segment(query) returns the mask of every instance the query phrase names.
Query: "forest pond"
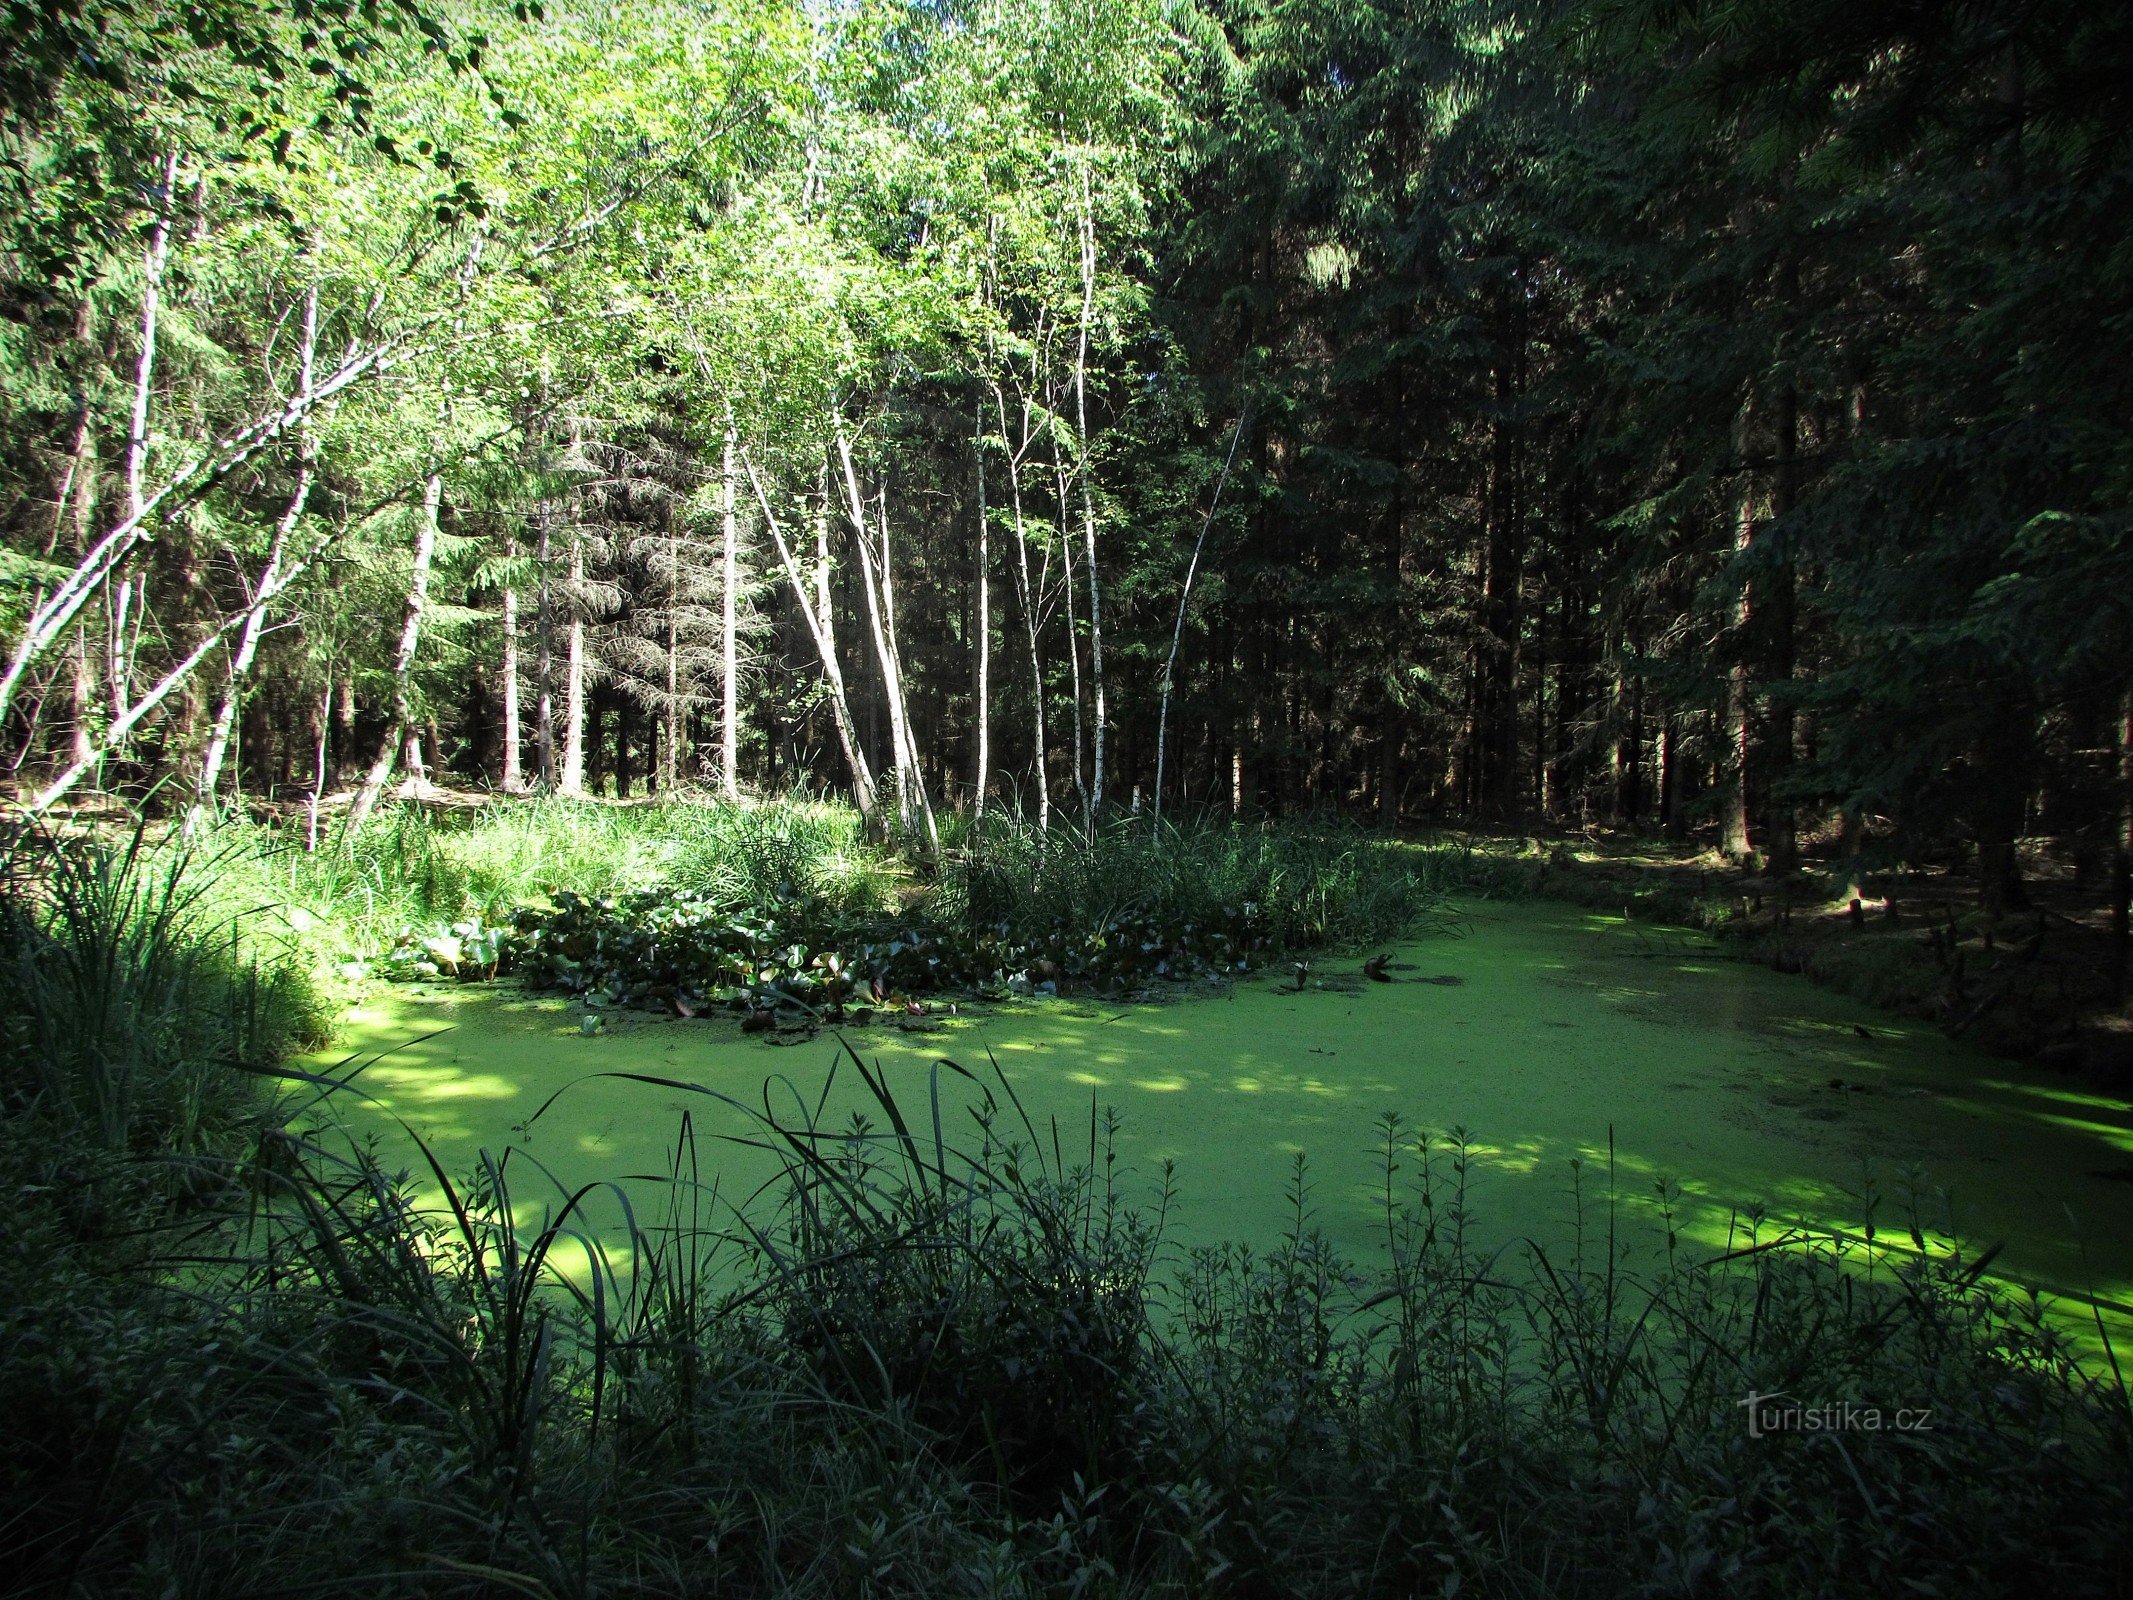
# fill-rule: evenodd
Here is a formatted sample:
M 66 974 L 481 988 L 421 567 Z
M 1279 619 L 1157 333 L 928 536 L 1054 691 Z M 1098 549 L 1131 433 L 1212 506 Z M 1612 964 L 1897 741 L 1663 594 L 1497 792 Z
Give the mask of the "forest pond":
M 1633 1256 L 1657 1249 L 1659 1183 L 1679 1184 L 1674 1222 L 1685 1249 L 1716 1254 L 1751 1205 L 1785 1221 L 1905 1242 L 1914 1213 L 1929 1236 L 2004 1247 L 1994 1271 L 2053 1294 L 2133 1303 L 2133 1111 L 2076 1083 L 2001 1061 L 1793 978 L 1727 959 L 1701 938 L 1550 903 L 1469 905 L 1456 932 L 1400 946 L 1382 983 L 1361 981 L 1359 959 L 1322 962 L 1296 991 L 1285 970 L 1224 992 L 1135 1006 L 1081 999 L 967 1007 L 916 1032 L 881 1024 L 844 1035 L 885 1076 L 915 1127 L 925 1122 L 932 1063 L 944 1056 L 989 1077 L 996 1060 L 1049 1146 L 1054 1122 L 1068 1162 L 1088 1157 L 1092 1105 L 1114 1107 L 1125 1193 L 1152 1199 L 1165 1158 L 1176 1161 L 1178 1193 L 1166 1235 L 1172 1245 L 1270 1241 L 1289 1223 L 1294 1154 L 1307 1154 L 1313 1221 L 1367 1267 L 1379 1251 L 1384 1170 L 1374 1126 L 1390 1110 L 1410 1127 L 1469 1134 L 1471 1234 L 1486 1245 L 1527 1238 L 1566 1244 L 1580 1183 L 1589 1231 L 1605 1227 L 1610 1138 L 1614 1189 Z M 377 1055 L 358 1080 L 378 1105 L 347 1101 L 350 1122 L 377 1133 L 388 1160 L 422 1166 L 395 1119 L 405 1119 L 453 1173 L 471 1170 L 479 1149 L 520 1149 L 554 1180 L 514 1161 L 513 1199 L 529 1221 L 581 1183 L 622 1179 L 642 1215 L 658 1215 L 657 1175 L 669 1171 L 684 1108 L 700 1135 L 744 1131 L 744 1118 L 714 1099 L 595 1074 L 638 1073 L 696 1083 L 759 1106 L 769 1078 L 782 1116 L 817 1096 L 840 1046 L 830 1033 L 779 1049 L 732 1026 L 612 1012 L 588 1035 L 576 1006 L 494 985 L 384 992 L 353 1011 L 329 1062 Z M 703 1169 L 728 1196 L 746 1194 L 772 1169 L 760 1151 L 700 1139 Z M 942 1073 L 949 1141 L 974 1144 L 963 1081 Z M 823 1120 L 841 1127 L 870 1097 L 847 1063 Z

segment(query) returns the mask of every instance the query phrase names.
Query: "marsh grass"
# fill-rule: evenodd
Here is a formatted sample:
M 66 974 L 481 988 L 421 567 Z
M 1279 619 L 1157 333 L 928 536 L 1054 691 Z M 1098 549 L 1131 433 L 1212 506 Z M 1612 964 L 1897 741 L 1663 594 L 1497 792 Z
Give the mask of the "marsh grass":
M 1067 822 L 1046 830 L 996 811 L 981 824 L 945 817 L 941 854 L 907 859 L 870 837 L 850 808 L 809 800 L 624 806 L 537 796 L 457 812 L 404 804 L 384 808 L 352 837 L 331 833 L 312 851 L 295 832 L 234 818 L 203 841 L 222 891 L 282 908 L 278 914 L 321 971 L 361 961 L 471 919 L 493 927 L 566 891 L 582 898 L 619 898 L 670 891 L 745 910 L 803 902 L 843 927 L 887 938 L 899 923 L 1023 942 L 1114 927 L 1224 929 L 1271 950 L 1361 947 L 1449 923 L 1449 894 L 1505 892 L 1517 872 L 1458 841 L 1397 841 L 1327 817 L 1264 823 L 1202 817 L 1151 823 L 1127 816 L 1092 830 Z
M 1011 815 L 994 813 L 981 825 L 963 824 L 947 835 L 928 906 L 942 921 L 972 927 L 1007 926 L 1015 930 L 1102 925 L 1132 917 L 1213 926 L 1249 918 L 1275 949 L 1351 947 L 1410 934 L 1443 909 L 1442 898 L 1454 879 L 1436 850 L 1411 847 L 1332 818 L 1253 822 L 1203 817 L 1157 822 L 1130 816 L 1090 829 L 1066 821 L 1045 831 Z
M 500 801 L 465 813 L 401 803 L 383 808 L 352 835 L 330 830 L 316 850 L 306 850 L 296 832 L 239 819 L 223 822 L 207 843 L 218 855 L 218 877 L 288 909 L 318 952 L 339 961 L 371 956 L 408 930 L 429 931 L 470 915 L 495 920 L 565 890 L 592 897 L 665 887 L 718 892 L 739 901 L 768 900 L 782 888 L 857 914 L 889 910 L 908 871 L 864 837 L 857 815 L 844 807 L 798 799 L 743 805 L 700 803 L 621 806 L 544 796 Z
M 24 1118 L 116 1154 L 146 1143 L 170 1148 L 196 1148 L 250 1090 L 238 1071 L 276 1061 L 297 1045 L 323 1043 L 326 1021 L 316 995 L 278 942 L 219 891 L 221 856 L 153 846 L 143 828 L 117 838 L 60 837 L 34 829 L 15 834 L 0 855 L 0 1036 L 5 1038 L 7 1068 L 0 1078 L 0 1103 L 11 1117 Z
M 265 1135 L 247 1205 L 174 1247 L 162 1270 L 102 1276 L 75 1257 L 41 1256 L 51 1329 L 0 1361 L 13 1400 L 63 1366 L 70 1382 L 28 1410 L 10 1492 L 34 1496 L 42 1570 L 93 1593 L 299 1592 L 326 1572 L 340 1585 L 438 1594 L 1177 1595 L 1184 1594 L 1883 1594 L 1900 1580 L 1965 1593 L 2108 1593 L 2126 1577 L 2129 1422 L 2123 1385 L 2078 1368 L 2037 1307 L 1991 1290 L 1979 1262 L 1800 1234 L 1748 1219 L 1718 1260 L 1691 1260 L 1677 1243 L 1652 1273 L 1626 1271 L 1613 1173 L 1579 1171 L 1570 1246 L 1479 1249 L 1466 1139 L 1381 1122 L 1383 1248 L 1373 1261 L 1344 1260 L 1313 1227 L 1308 1168 L 1297 1162 L 1287 1231 L 1263 1249 L 1165 1250 L 1168 1171 L 1137 1197 L 1102 1116 L 1067 1139 L 1024 1118 L 1006 1078 L 942 1062 L 914 1106 L 851 1053 L 874 1110 L 828 1127 L 821 1094 L 768 1093 L 757 1107 L 683 1080 L 638 1077 L 646 1089 L 748 1111 L 744 1144 L 779 1153 L 779 1177 L 752 1197 L 719 1191 L 719 1145 L 685 1124 L 649 1215 L 603 1185 L 565 1192 L 520 1153 L 488 1158 L 462 1179 L 427 1160 L 440 1205 L 327 1131 Z M 1926 1410 L 1932 1430 L 1749 1438 L 1739 1404 L 1750 1392 Z M 956 1134 L 950 1101 L 976 1100 Z
M 895 989 L 946 987 L 987 994 L 1060 985 L 1110 990 L 1232 976 L 1287 953 L 1360 947 L 1451 924 L 1445 897 L 1456 886 L 1487 888 L 1486 862 L 1467 849 L 1404 843 L 1331 820 L 1244 823 L 1208 818 L 1039 829 L 1011 817 L 948 820 L 941 851 L 904 859 L 868 836 L 851 810 L 808 801 L 625 807 L 537 798 L 457 814 L 404 806 L 381 813 L 356 835 L 302 851 L 271 831 L 236 822 L 217 840 L 230 858 L 223 872 L 288 901 L 321 970 L 399 978 L 518 976 L 536 985 L 603 986 L 612 1003 L 740 1006 L 764 983 L 802 1003 L 818 956 Z M 752 929 L 747 945 L 707 963 L 677 929 L 696 926 Z M 921 945 L 920 971 L 888 970 Z
M 1348 1260 L 1314 1226 L 1309 1168 L 1298 1158 L 1285 1231 L 1264 1245 L 1174 1251 L 1163 1232 L 1178 1175 L 1122 1172 L 1111 1119 L 1036 1126 L 997 1067 L 940 1063 L 915 1098 L 847 1050 L 834 1070 L 863 1078 L 865 1117 L 826 1124 L 832 1085 L 767 1084 L 758 1104 L 688 1080 L 622 1073 L 649 1097 L 743 1114 L 743 1132 L 711 1139 L 686 1116 L 665 1172 L 567 1191 L 521 1150 L 453 1174 L 420 1144 L 421 1179 L 390 1171 L 321 1113 L 362 1089 L 365 1060 L 322 1074 L 264 1064 L 265 1035 L 190 1013 L 234 969 L 210 966 L 216 923 L 191 921 L 188 873 L 139 851 L 31 863 L 9 882 L 17 963 L 131 948 L 167 977 L 106 1010 L 98 1051 L 56 1054 L 0 1123 L 13 1204 L 0 1240 L 0 1523 L 16 1588 L 68 1595 L 419 1593 L 427 1595 L 1172 1596 L 2119 1594 L 2129 1583 L 2133 1418 L 2114 1357 L 2084 1369 L 2041 1308 L 1898 1220 L 1865 1241 L 1806 1234 L 1748 1215 L 1716 1258 L 1693 1258 L 1666 1220 L 1656 1264 L 1634 1272 L 1613 1166 L 1576 1167 L 1567 1244 L 1480 1247 L 1467 1138 L 1382 1120 L 1381 1247 Z M 211 1128 L 169 1096 L 131 1092 L 124 1148 L 106 1151 L 108 1089 L 60 1080 L 182 1050 L 280 1086 L 280 1114 Z M 151 1171 L 217 1138 L 232 1180 L 201 1196 L 135 1184 L 123 1232 L 83 1230 L 76 1193 L 94 1179 L 28 1154 L 36 1142 Z M 1752 1393 L 1929 1412 L 1932 1428 L 1749 1436 L 1739 1402 Z M 14 983 L 13 1053 L 89 1014 L 72 979 Z M 777 1155 L 775 1179 L 747 1195 L 720 1185 L 729 1142 Z M 567 1088 L 533 1119 L 569 1117 Z

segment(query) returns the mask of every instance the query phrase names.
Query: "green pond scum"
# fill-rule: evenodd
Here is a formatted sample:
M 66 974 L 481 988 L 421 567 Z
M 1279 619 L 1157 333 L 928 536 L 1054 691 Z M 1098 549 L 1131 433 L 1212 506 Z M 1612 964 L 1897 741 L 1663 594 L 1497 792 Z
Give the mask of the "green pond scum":
M 746 1116 L 717 1099 L 640 1081 L 671 1078 L 794 1120 L 819 1097 L 845 1040 L 910 1109 L 941 1083 L 951 1143 L 974 1144 L 972 1083 L 933 1067 L 945 1058 L 988 1080 L 996 1062 L 1043 1140 L 1085 1158 L 1096 1117 L 1116 1111 L 1119 1165 L 1152 1203 L 1166 1162 L 1176 1166 L 1167 1244 L 1272 1243 L 1293 1222 L 1292 1174 L 1304 1156 L 1310 1220 L 1344 1253 L 1365 1261 L 1383 1245 L 1383 1116 L 1471 1140 L 1470 1227 L 1483 1242 L 1568 1244 L 1581 1204 L 1588 1233 L 1612 1213 L 1632 1262 L 1666 1240 L 1711 1256 L 1798 1225 L 1903 1248 L 1998 1250 L 1993 1272 L 2061 1302 L 2062 1321 L 2085 1339 L 2099 1306 L 2115 1337 L 2133 1308 L 2133 1110 L 1790 978 L 1723 958 L 1707 940 L 1558 904 L 1484 902 L 1467 905 L 1451 933 L 1389 947 L 1381 981 L 1363 981 L 1361 953 L 1224 987 L 1179 986 L 1177 999 L 1129 1004 L 1079 998 L 971 1006 L 809 1037 L 747 1037 L 732 1020 L 687 1021 L 616 1010 L 588 1029 L 583 1007 L 495 985 L 383 990 L 354 1008 L 313 1070 L 359 1071 L 340 1115 L 393 1161 L 426 1170 L 407 1134 L 419 1134 L 448 1172 L 471 1170 L 481 1150 L 519 1152 L 547 1176 L 512 1189 L 529 1222 L 583 1184 L 613 1182 L 641 1209 L 671 1162 L 685 1112 L 713 1145 L 703 1165 L 732 1199 L 775 1174 Z M 856 1071 L 838 1075 L 820 1121 L 833 1129 L 878 1108 Z

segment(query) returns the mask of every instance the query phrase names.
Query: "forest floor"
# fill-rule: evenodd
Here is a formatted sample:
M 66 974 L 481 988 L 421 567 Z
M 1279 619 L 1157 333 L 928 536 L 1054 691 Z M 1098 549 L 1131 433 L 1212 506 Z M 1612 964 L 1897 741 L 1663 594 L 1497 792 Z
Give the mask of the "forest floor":
M 1583 833 L 1518 837 L 1516 847 L 1534 857 L 1534 891 L 1630 917 L 1696 927 L 1722 937 L 1746 958 L 1796 973 L 1904 1015 L 1924 1019 L 2003 1056 L 2026 1059 L 2040 1068 L 2077 1074 L 2095 1088 L 2133 1093 L 2133 1015 L 2122 999 L 2108 888 L 2048 855 L 2024 860 L 2028 909 L 1992 918 L 1979 910 L 1975 876 L 1957 870 L 1896 870 L 1839 883 L 1828 862 L 1811 859 L 1789 885 L 1741 868 L 1710 848 L 1643 837 Z M 1474 846 L 1495 853 L 1514 841 L 1476 835 Z

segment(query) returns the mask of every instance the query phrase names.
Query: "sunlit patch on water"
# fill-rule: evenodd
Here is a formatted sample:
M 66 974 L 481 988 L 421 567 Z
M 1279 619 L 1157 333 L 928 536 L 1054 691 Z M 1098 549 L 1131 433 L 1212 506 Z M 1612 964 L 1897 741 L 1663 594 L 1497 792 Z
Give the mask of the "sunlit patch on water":
M 1477 906 L 1461 936 L 1396 949 L 1398 981 L 1296 991 L 1278 979 L 1162 1006 L 1021 1005 L 970 1009 L 939 1034 L 855 1029 L 848 1037 L 930 1135 L 933 1063 L 947 1057 L 988 1081 L 997 1060 L 1023 1105 L 1002 1104 L 994 1132 L 1087 1160 L 1092 1101 L 1119 1111 L 1118 1156 L 1151 1196 L 1162 1160 L 1179 1163 L 1172 1242 L 1271 1241 L 1286 1227 L 1293 1155 L 1304 1153 L 1312 1218 L 1366 1262 L 1382 1240 L 1384 1161 L 1372 1129 L 1391 1110 L 1411 1128 L 1469 1130 L 1468 1229 L 1484 1242 L 1561 1241 L 1574 1233 L 1573 1195 L 1612 1212 L 1654 1258 L 1668 1206 L 1678 1247 L 1714 1254 L 1733 1247 L 1756 1206 L 1765 1222 L 1904 1239 L 1913 1217 L 1927 1241 L 2005 1244 L 2001 1268 L 2048 1291 L 2133 1299 L 2133 1114 L 2122 1103 L 2042 1080 L 1793 978 L 1710 956 L 1700 942 L 1559 905 Z M 426 1136 L 450 1171 L 470 1169 L 480 1149 L 515 1148 L 545 1164 L 558 1187 L 616 1178 L 645 1212 L 661 1200 L 652 1176 L 668 1170 L 684 1108 L 695 1122 L 705 1169 L 745 1193 L 772 1171 L 743 1117 L 720 1101 L 601 1075 L 633 1072 L 685 1081 L 760 1107 L 769 1078 L 782 1116 L 813 1108 L 840 1045 L 831 1037 L 776 1051 L 725 1022 L 615 1016 L 599 1036 L 580 1036 L 576 1010 L 504 989 L 381 994 L 353 1015 L 340 1048 L 314 1065 L 385 1051 L 357 1080 L 380 1107 L 350 1101 L 346 1114 L 425 1175 L 395 1116 Z M 943 1072 L 943 1137 L 974 1146 L 976 1087 Z M 848 1061 L 822 1110 L 831 1128 L 874 1108 Z M 595 1195 L 585 1224 L 610 1243 L 620 1238 L 618 1202 Z M 1314 970 L 1345 981 L 1360 963 L 1320 960 Z

